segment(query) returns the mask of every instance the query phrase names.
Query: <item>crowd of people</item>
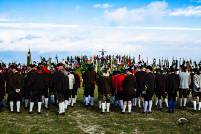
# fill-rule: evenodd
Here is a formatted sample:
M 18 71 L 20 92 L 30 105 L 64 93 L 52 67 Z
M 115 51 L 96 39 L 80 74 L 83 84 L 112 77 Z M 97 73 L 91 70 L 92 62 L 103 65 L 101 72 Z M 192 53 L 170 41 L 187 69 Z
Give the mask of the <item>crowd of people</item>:
M 194 67 L 188 62 L 184 62 L 175 68 L 175 64 L 169 65 L 170 64 L 156 65 L 153 63 L 149 65 L 141 61 L 135 63 L 128 58 L 126 59 L 122 57 L 123 61 L 119 62 L 119 57 L 114 60 L 108 57 L 95 58 L 92 60 L 86 60 L 86 58 L 81 61 L 77 58 L 54 64 L 48 64 L 48 62 L 40 61 L 42 62 L 22 66 L 15 63 L 7 65 L 2 63 L 0 67 L 0 109 L 7 104 L 11 113 L 15 112 L 20 113 L 22 106 L 29 111 L 30 115 L 33 111 L 34 105 L 36 105 L 38 114 L 40 114 L 44 103 L 44 108 L 48 111 L 50 103 L 56 104 L 58 107 L 57 115 L 64 115 L 69 106 L 74 107 L 77 101 L 77 91 L 83 86 L 83 103 L 85 107 L 94 106 L 94 92 L 97 84 L 98 89 L 98 106 L 101 113 L 110 112 L 111 105 L 120 109 L 122 113 L 130 113 L 137 108 L 142 109 L 143 113 L 152 113 L 153 104 L 157 106 L 159 110 L 163 110 L 163 102 L 169 113 L 174 113 L 176 108 L 177 102 L 180 109 L 186 109 L 188 99 L 193 103 L 192 111 L 201 111 L 201 68 L 198 66 Z

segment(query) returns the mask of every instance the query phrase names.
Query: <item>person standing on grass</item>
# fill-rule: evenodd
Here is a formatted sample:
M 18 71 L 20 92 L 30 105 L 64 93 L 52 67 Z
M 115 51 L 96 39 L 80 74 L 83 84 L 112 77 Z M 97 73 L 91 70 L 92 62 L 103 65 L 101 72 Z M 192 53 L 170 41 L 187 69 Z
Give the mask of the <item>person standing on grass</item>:
M 193 95 L 193 111 L 199 110 L 200 112 L 201 108 L 201 68 L 199 69 L 196 68 L 195 71 L 195 73 L 193 77 L 193 93 L 192 91 Z M 197 100 L 199 100 L 198 107 L 197 109 Z
M 132 74 L 132 70 L 130 68 L 126 70 L 127 75 L 124 80 L 122 84 L 124 90 L 123 91 L 123 108 L 122 113 L 125 113 L 126 109 L 127 106 L 128 108 L 128 113 L 131 113 L 132 107 L 132 99 L 134 95 L 137 91 L 137 85 L 135 76 Z
M 48 110 L 49 108 L 49 97 L 48 99 L 49 95 L 50 81 L 50 72 L 47 67 L 46 65 L 41 63 L 40 65 L 39 65 L 42 70 L 42 74 L 41 74 L 43 79 L 44 85 L 44 90 L 43 88 L 44 93 L 43 94 L 44 100 L 43 101 L 45 105 L 45 109 Z
M 32 65 L 28 65 L 24 76 L 24 108 L 27 109 L 28 109 L 30 99 L 29 101 L 30 98 L 29 93 L 29 88 L 28 84 L 30 80 L 30 75 L 32 71 Z
M 169 70 L 169 73 L 166 78 L 166 90 L 168 94 L 168 112 L 173 113 L 175 112 L 176 104 L 176 100 L 177 92 L 179 88 L 179 77 L 176 73 L 176 70 L 171 66 Z
M 117 104 L 117 93 L 116 95 L 117 87 L 117 83 L 116 76 L 118 72 L 115 70 L 111 73 L 111 80 L 112 82 L 111 86 L 112 94 L 111 99 L 111 103 L 115 105 Z M 101 101 L 99 104 L 99 109 L 101 109 Z
M 67 81 L 66 86 L 66 88 L 64 90 L 64 109 L 67 110 L 68 106 L 69 104 L 70 106 L 69 98 L 70 94 L 69 87 L 69 80 L 67 68 L 64 68 L 62 71 L 65 76 Z M 65 64 L 62 65 L 65 66 Z
M 64 95 L 66 92 L 64 91 L 68 91 L 68 86 L 69 88 L 68 82 L 68 78 L 65 73 L 64 65 L 61 63 L 59 63 L 58 65 L 57 63 L 56 70 L 52 76 L 52 87 L 55 93 L 58 100 L 59 109 L 57 114 L 60 115 L 65 115 L 65 108 L 64 99 Z
M 69 105 L 73 107 L 74 107 L 75 101 L 75 91 L 74 87 L 75 83 L 75 77 L 73 73 L 73 70 L 71 69 L 69 69 L 68 77 L 69 81 Z
M 166 85 L 165 86 L 166 82 L 166 72 L 164 70 L 158 69 L 156 74 L 155 77 L 155 90 L 156 96 L 158 100 L 159 105 L 157 103 L 156 106 L 158 105 L 159 107 L 159 110 L 162 110 L 162 96 L 165 101 L 166 107 L 168 107 L 168 102 L 167 98 Z
M 0 112 L 3 107 L 3 100 L 5 96 L 5 75 L 3 71 L 3 69 L 0 65 Z
M 12 72 L 10 74 L 8 78 L 7 84 L 8 88 L 8 97 L 10 108 L 10 112 L 14 112 L 14 102 L 16 103 L 17 113 L 20 113 L 20 109 L 22 96 L 22 90 L 24 83 L 24 79 L 22 74 L 20 74 L 19 69 L 18 71 L 17 65 L 13 64 L 15 65 L 11 65 L 11 67 L 10 67 Z
M 122 69 L 121 72 L 117 75 L 116 76 L 116 84 L 117 88 L 116 86 L 116 91 L 118 103 L 122 112 L 123 109 L 123 89 L 124 91 L 122 84 L 124 80 L 127 75 L 127 74 L 124 73 Z
M 185 109 L 186 107 L 188 92 L 191 80 L 190 79 L 190 74 L 185 70 L 187 70 L 185 66 L 183 64 L 181 67 L 181 72 L 179 74 L 180 85 L 179 86 L 179 103 L 180 101 L 179 105 L 181 109 L 182 108 Z
M 75 82 L 73 87 L 75 92 L 75 100 L 74 104 L 76 104 L 77 100 L 77 94 L 78 90 L 80 87 L 81 82 L 80 75 L 74 71 L 73 73 L 75 78 Z
M 95 71 L 94 72 L 93 64 L 90 64 L 87 70 L 83 75 L 83 83 L 85 100 L 84 103 L 85 101 L 85 106 L 90 106 L 88 105 L 93 106 L 94 104 L 93 105 L 94 100 L 94 95 L 95 85 L 97 77 L 96 75 L 97 75 Z
M 104 68 L 102 72 L 102 74 L 100 74 L 97 78 L 98 93 L 99 103 L 99 109 L 102 109 L 102 111 L 100 112 L 105 113 L 105 110 L 108 114 L 110 111 L 110 99 L 112 92 L 111 87 L 112 89 L 112 81 L 109 73 L 107 68 Z
M 42 98 L 43 92 L 44 94 L 45 84 L 43 80 L 42 72 L 42 68 L 39 66 L 37 67 L 36 65 L 32 65 L 32 70 L 29 75 L 28 78 L 29 76 L 28 80 L 29 80 L 27 87 L 28 85 L 29 91 L 30 103 L 29 110 L 29 114 L 32 114 L 35 101 L 37 104 L 37 109 L 38 107 L 37 113 L 40 114 L 41 114 Z
M 147 66 L 146 69 L 145 81 L 145 85 L 143 93 L 144 95 L 143 94 L 144 98 L 144 113 L 151 113 L 152 111 L 152 104 L 153 104 L 152 100 L 155 84 L 155 77 L 153 73 L 152 74 L 152 70 L 153 70 L 151 66 Z
M 138 107 L 141 108 L 141 100 L 143 96 L 142 95 L 142 91 L 144 91 L 144 86 L 145 88 L 144 83 L 145 85 L 145 79 L 146 73 L 143 67 L 144 66 L 140 66 L 137 70 L 136 75 L 135 73 L 137 85 L 137 95 L 138 103 Z
M 55 90 L 53 90 L 53 86 L 52 83 L 53 85 L 52 81 L 52 77 L 55 71 L 55 66 L 56 65 L 52 64 L 50 70 L 50 75 L 49 79 L 50 85 L 49 89 L 50 101 L 53 105 L 56 105 L 56 101 Z

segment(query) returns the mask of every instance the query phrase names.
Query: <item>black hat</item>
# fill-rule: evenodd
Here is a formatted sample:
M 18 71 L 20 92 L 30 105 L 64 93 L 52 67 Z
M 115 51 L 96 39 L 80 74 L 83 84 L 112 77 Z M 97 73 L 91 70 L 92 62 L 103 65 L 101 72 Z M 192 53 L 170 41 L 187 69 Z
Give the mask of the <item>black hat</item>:
M 192 70 L 196 73 L 198 73 L 200 69 L 196 68 L 195 68 Z
M 63 66 L 65 65 L 62 63 L 58 63 L 56 66 L 56 67 Z
M 27 68 L 27 66 L 23 65 L 22 68 L 22 70 L 26 70 Z
M 16 69 L 17 71 L 17 65 L 16 64 L 12 64 L 10 67 L 10 69 Z
M 112 72 L 112 75 L 115 75 L 120 74 L 120 71 L 116 71 L 116 70 Z
M 70 72 L 74 72 L 75 70 L 71 68 L 66 69 Z
M 153 71 L 153 68 L 149 65 L 145 68 L 148 69 L 151 71 Z
M 186 69 L 186 66 L 182 65 L 180 66 L 183 71 L 187 70 Z
M 174 70 L 173 66 L 170 66 L 169 71 L 171 72 L 175 72 L 175 68 Z
M 37 66 L 35 64 L 31 64 L 30 67 L 33 68 Z

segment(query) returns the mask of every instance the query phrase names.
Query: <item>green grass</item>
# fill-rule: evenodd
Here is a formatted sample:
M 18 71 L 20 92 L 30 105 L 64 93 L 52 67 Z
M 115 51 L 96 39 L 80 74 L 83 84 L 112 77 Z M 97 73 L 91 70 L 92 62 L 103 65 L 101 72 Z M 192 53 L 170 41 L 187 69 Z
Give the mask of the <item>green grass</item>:
M 69 108 L 65 116 L 59 116 L 55 114 L 56 110 L 56 106 L 51 106 L 51 109 L 47 112 L 43 110 L 43 114 L 39 115 L 35 112 L 34 114 L 29 115 L 27 110 L 22 109 L 22 114 L 10 113 L 5 107 L 0 114 L 0 133 L 13 134 L 24 134 L 28 133 L 49 134 L 63 134 L 67 133 L 71 134 L 96 133 L 117 134 L 121 133 L 138 134 L 158 134 L 162 133 L 169 134 L 179 133 L 184 134 L 191 134 L 201 133 L 201 113 L 191 113 L 190 109 L 185 111 L 177 110 L 175 114 L 171 114 L 166 112 L 162 112 L 154 110 L 152 114 L 142 114 L 140 110 L 138 110 L 129 115 L 129 114 L 122 115 L 117 108 L 112 108 L 110 114 L 101 114 L 97 106 L 97 92 L 95 93 L 96 99 L 96 106 L 93 108 L 87 108 L 83 107 L 82 102 L 82 90 L 79 90 L 79 94 L 78 103 L 75 108 Z M 188 119 L 190 123 L 182 125 L 179 125 L 175 122 L 181 117 L 184 117 Z

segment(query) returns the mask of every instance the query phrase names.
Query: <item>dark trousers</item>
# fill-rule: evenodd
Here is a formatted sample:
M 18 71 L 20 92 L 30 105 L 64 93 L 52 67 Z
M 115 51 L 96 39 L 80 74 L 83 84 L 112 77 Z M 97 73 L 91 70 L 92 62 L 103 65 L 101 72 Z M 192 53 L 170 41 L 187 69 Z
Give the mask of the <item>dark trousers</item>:
M 8 95 L 8 100 L 11 101 L 21 101 L 22 97 L 21 93 L 13 93 Z
M 43 94 L 45 98 L 48 98 L 49 94 L 49 89 L 47 87 L 45 90 L 44 88 L 44 93 Z
M 88 97 L 90 95 L 92 97 L 94 97 L 94 90 L 96 89 L 92 88 L 86 88 L 85 87 L 84 92 L 85 97 Z
M 42 95 L 40 95 L 36 96 L 30 97 L 30 102 L 41 102 L 42 100 Z
M 70 91 L 69 89 L 69 94 L 70 92 L 69 97 L 73 96 L 71 97 L 74 98 L 75 98 L 75 92 L 77 92 L 73 89 L 71 89 Z
M 158 99 L 162 99 L 163 97 L 163 99 L 167 98 L 167 93 L 166 95 L 165 91 L 158 91 L 156 92 L 156 96 Z
M 64 100 L 69 100 L 69 90 L 64 90 Z
M 181 97 L 186 98 L 187 98 L 188 94 L 188 89 L 179 89 L 179 98 L 183 98 Z
M 0 111 L 3 107 L 3 102 L 4 101 L 0 100 Z
M 174 112 L 176 107 L 176 93 L 175 95 L 169 94 L 168 95 L 168 99 L 169 111 Z
M 197 99 L 198 96 L 199 98 L 199 103 L 201 100 L 201 92 L 193 92 L 193 98 L 196 99 Z
M 144 101 L 147 101 L 152 100 L 153 94 L 153 92 L 151 91 L 147 91 L 145 95 L 144 96 Z

